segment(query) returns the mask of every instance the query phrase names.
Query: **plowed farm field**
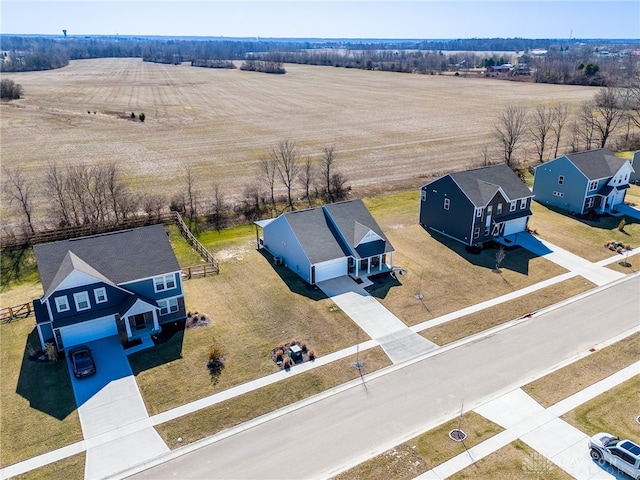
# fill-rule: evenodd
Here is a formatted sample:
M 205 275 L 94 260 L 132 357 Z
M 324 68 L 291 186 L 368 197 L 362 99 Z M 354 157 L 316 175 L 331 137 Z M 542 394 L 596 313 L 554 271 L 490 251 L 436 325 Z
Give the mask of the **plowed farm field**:
M 216 182 L 228 198 L 240 196 L 246 185 L 257 180 L 260 158 L 283 139 L 297 143 L 303 156 L 320 160 L 324 146 L 333 146 L 337 153 L 337 166 L 361 197 L 377 191 L 419 185 L 425 177 L 482 163 L 488 150 L 494 161 L 501 159 L 492 132 L 502 110 L 509 105 L 533 108 L 537 105 L 564 102 L 575 110 L 583 102 L 593 99 L 596 90 L 588 87 L 535 84 L 481 78 L 417 75 L 287 64 L 285 75 L 148 63 L 138 59 L 112 58 L 74 61 L 63 69 L 2 75 L 23 86 L 24 98 L 1 105 L 1 159 L 3 167 L 19 165 L 39 183 L 49 165 L 116 163 L 131 184 L 142 191 L 169 194 L 185 186 L 185 164 L 190 166 L 203 193 Z M 130 120 L 131 113 L 145 113 L 145 123 Z

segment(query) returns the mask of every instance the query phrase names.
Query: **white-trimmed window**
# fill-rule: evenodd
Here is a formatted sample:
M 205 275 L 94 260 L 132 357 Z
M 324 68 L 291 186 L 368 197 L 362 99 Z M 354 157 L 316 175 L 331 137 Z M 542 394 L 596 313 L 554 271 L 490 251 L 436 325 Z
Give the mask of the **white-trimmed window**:
M 169 313 L 174 313 L 178 311 L 178 302 L 177 298 L 170 298 L 172 299 L 159 300 L 157 302 L 160 308 L 160 315 L 166 315 Z
M 502 213 L 503 205 L 502 203 L 498 203 L 496 211 L 496 214 L 500 214 Z
M 587 200 L 586 204 L 586 208 L 592 208 L 594 205 L 595 201 L 595 197 L 589 197 Z
M 564 179 L 565 179 L 563 175 L 560 175 L 558 178 L 558 183 L 559 185 L 563 185 L 564 183 Z
M 61 296 L 59 297 L 55 297 L 55 302 L 57 311 L 60 312 L 68 311 L 70 309 L 68 301 L 67 296 Z
M 169 274 L 161 276 L 154 278 L 154 289 L 156 293 L 161 291 L 168 290 L 176 288 L 175 278 L 174 274 Z
M 476 208 L 476 216 L 477 218 L 481 218 L 482 217 L 483 209 L 481 206 L 480 208 Z
M 526 198 L 522 198 L 520 202 L 520 209 L 525 209 L 527 205 L 527 200 Z
M 511 202 L 510 203 L 510 212 L 514 212 L 516 210 L 517 206 L 517 201 L 513 201 Z
M 480 227 L 475 227 L 474 232 L 474 238 L 479 238 L 480 234 Z
M 597 189 L 598 185 L 598 181 L 597 180 L 595 181 L 591 181 L 589 184 L 589 191 L 592 191 Z
M 73 294 L 77 312 L 80 311 L 86 310 L 90 308 L 89 297 L 88 293 L 86 292 L 79 292 Z
M 445 198 L 444 201 L 444 210 L 449 210 L 450 206 L 450 200 L 449 198 Z
M 421 199 L 423 202 L 427 200 L 427 197 L 426 190 L 423 189 L 421 192 Z
M 107 301 L 106 289 L 103 287 L 95 289 L 94 290 L 94 294 L 95 302 L 96 304 L 103 303 Z

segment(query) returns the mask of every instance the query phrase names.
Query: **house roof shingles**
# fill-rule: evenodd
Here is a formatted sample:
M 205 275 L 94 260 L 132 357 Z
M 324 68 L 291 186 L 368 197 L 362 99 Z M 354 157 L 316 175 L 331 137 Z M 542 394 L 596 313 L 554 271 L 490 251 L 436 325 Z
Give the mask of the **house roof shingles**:
M 566 157 L 590 180 L 595 180 L 614 176 L 624 164 L 626 160 L 615 156 L 608 148 L 600 149 L 577 153 L 567 154 Z
M 333 229 L 321 208 L 310 209 L 290 212 L 285 213 L 284 216 L 306 254 L 312 264 L 323 262 L 348 255 L 333 233 Z
M 450 173 L 451 178 L 456 182 L 462 191 L 466 194 L 476 207 L 484 206 L 488 204 L 500 188 L 511 201 L 532 196 L 532 192 L 527 187 L 506 164 L 497 165 L 459 172 Z
M 48 292 L 56 287 L 72 270 L 77 269 L 103 280 L 107 280 L 116 285 L 180 270 L 180 268 L 163 225 L 154 225 L 116 232 L 35 245 L 34 250 L 44 291 Z

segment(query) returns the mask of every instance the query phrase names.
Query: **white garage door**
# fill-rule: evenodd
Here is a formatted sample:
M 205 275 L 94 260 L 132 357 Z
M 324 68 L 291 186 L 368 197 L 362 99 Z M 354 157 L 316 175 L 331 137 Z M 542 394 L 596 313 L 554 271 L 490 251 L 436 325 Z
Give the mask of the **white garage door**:
M 347 274 L 347 257 L 325 262 L 315 265 L 315 283 L 345 275 Z
M 527 221 L 527 217 L 523 217 L 506 222 L 504 232 L 504 236 L 512 235 L 513 234 L 524 231 L 526 227 Z
M 76 325 L 60 328 L 60 332 L 62 339 L 63 345 L 65 349 L 75 345 L 110 336 L 117 334 L 117 328 L 115 320 L 113 316 L 103 318 L 85 322 Z

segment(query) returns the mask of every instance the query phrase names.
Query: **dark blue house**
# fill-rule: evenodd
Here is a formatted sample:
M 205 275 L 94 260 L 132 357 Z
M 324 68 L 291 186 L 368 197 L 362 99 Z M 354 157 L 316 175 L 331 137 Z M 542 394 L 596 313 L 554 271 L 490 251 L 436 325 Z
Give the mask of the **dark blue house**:
M 533 194 L 528 188 L 506 164 L 480 168 L 447 174 L 421 187 L 420 215 L 419 222 L 425 228 L 430 228 L 470 246 L 512 235 L 526 230 L 531 213 L 530 207 Z
M 155 225 L 110 233 L 36 245 L 34 250 L 44 292 L 42 297 L 33 301 L 37 328 L 42 346 L 53 340 L 60 352 L 78 344 L 117 334 L 124 341 L 130 341 L 161 332 L 162 324 L 186 318 L 180 268 L 163 225 Z

